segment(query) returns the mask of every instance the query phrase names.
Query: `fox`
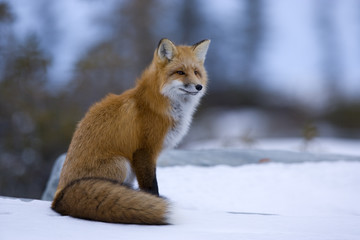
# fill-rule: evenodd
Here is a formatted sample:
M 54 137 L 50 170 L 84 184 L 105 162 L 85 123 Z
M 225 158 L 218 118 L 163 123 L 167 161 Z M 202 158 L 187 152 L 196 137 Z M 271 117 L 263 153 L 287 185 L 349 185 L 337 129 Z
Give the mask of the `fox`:
M 160 196 L 156 174 L 156 165 L 159 154 L 165 149 L 176 147 L 188 131 L 194 113 L 202 97 L 206 92 L 208 77 L 204 64 L 210 41 L 206 39 L 193 45 L 176 45 L 167 38 L 162 38 L 155 49 L 152 61 L 137 80 L 135 86 L 119 95 L 110 93 L 105 98 L 91 106 L 83 118 L 78 124 L 73 135 L 61 173 L 58 186 L 50 208 L 62 215 L 91 220 L 114 223 L 160 225 L 170 224 L 171 204 L 166 198 Z M 139 189 L 132 187 L 136 178 Z

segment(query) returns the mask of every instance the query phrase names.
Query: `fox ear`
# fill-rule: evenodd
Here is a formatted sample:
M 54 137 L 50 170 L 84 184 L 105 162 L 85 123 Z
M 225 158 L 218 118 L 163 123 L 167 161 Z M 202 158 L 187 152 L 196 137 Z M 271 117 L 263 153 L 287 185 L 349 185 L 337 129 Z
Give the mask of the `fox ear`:
M 168 60 L 172 60 L 173 58 L 177 52 L 176 47 L 169 39 L 164 38 L 162 39 L 161 39 L 158 45 L 157 54 L 160 59 L 163 60 L 167 59 Z
M 193 45 L 193 50 L 195 54 L 198 59 L 199 60 L 203 62 L 205 61 L 206 56 L 209 46 L 209 45 L 211 41 L 208 39 L 204 40 L 203 40 Z

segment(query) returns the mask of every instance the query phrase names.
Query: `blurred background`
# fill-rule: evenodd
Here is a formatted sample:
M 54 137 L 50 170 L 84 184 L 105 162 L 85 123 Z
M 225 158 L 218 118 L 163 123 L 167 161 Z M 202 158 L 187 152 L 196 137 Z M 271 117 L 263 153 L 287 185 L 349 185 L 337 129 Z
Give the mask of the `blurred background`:
M 76 125 L 90 106 L 110 92 L 119 94 L 134 85 L 135 79 L 150 62 L 158 42 L 162 37 L 166 37 L 178 44 L 193 44 L 205 38 L 212 40 L 207 57 L 206 64 L 210 78 L 208 92 L 197 112 L 190 132 L 179 148 L 188 148 L 199 142 L 221 139 L 221 146 L 235 146 L 237 142 L 244 147 L 253 147 L 258 139 L 296 138 L 310 140 L 317 137 L 358 139 L 360 135 L 360 0 L 221 0 L 122 0 L 66 0 L 58 1 L 36 0 L 32 1 L 20 0 L 0 1 L 0 195 L 34 198 L 39 198 L 44 189 L 53 163 L 60 154 L 66 152 Z

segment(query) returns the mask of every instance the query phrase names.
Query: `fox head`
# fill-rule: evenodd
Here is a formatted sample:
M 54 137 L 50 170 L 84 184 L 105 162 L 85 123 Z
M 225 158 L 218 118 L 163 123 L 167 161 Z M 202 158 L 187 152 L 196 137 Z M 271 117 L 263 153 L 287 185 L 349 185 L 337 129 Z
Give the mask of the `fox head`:
M 211 40 L 203 40 L 191 46 L 177 46 L 167 39 L 161 39 L 154 54 L 154 61 L 158 72 L 162 79 L 160 89 L 161 94 L 174 101 L 182 100 L 187 101 L 193 99 L 200 99 L 205 93 L 207 82 L 207 74 L 204 65 L 206 54 Z

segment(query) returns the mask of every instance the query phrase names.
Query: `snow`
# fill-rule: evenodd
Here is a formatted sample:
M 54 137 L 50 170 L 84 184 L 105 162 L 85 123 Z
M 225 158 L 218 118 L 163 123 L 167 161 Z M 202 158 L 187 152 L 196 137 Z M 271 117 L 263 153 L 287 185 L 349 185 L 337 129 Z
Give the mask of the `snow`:
M 304 142 L 304 140 L 300 138 L 267 138 L 260 139 L 254 138 L 253 142 L 248 143 L 239 137 L 235 137 L 233 138 L 228 136 L 225 138 L 218 138 L 210 140 L 200 141 L 195 141 L 188 145 L 184 145 L 184 149 L 199 149 L 203 150 L 208 149 L 222 149 L 226 148 L 231 149 L 245 149 L 268 150 L 277 150 L 286 151 L 303 152 L 319 154 L 338 154 L 345 155 L 360 156 L 360 141 L 352 139 L 324 138 L 316 138 L 308 142 Z
M 360 161 L 337 161 L 333 162 L 310 162 L 291 164 L 278 163 L 252 164 L 234 167 L 222 165 L 210 167 L 189 166 L 159 167 L 157 174 L 161 194 L 168 198 L 174 205 L 174 224 L 166 226 L 148 226 L 128 225 L 104 223 L 84 220 L 59 215 L 50 209 L 50 202 L 35 200 L 29 201 L 25 200 L 0 197 L 0 240 L 15 239 L 88 239 L 148 239 L 293 239 L 360 239 Z

